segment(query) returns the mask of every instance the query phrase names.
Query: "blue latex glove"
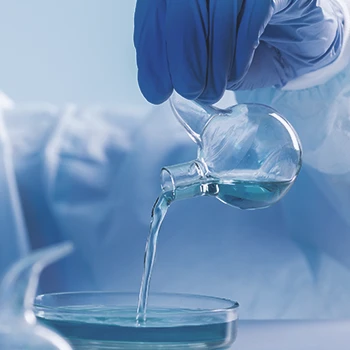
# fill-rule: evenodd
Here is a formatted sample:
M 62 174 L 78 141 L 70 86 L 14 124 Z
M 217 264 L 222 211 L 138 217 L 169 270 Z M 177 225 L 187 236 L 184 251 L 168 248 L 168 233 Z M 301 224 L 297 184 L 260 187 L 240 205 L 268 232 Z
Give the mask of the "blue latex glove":
M 225 90 L 248 90 L 271 86 L 281 87 L 294 78 L 318 69 L 332 63 L 340 52 L 342 41 L 342 20 L 332 0 L 138 0 L 136 7 L 134 41 L 137 53 L 138 75 L 140 89 L 148 101 L 155 104 L 161 103 L 168 99 L 174 89 L 185 98 L 198 100 L 205 103 L 215 103 L 221 98 Z

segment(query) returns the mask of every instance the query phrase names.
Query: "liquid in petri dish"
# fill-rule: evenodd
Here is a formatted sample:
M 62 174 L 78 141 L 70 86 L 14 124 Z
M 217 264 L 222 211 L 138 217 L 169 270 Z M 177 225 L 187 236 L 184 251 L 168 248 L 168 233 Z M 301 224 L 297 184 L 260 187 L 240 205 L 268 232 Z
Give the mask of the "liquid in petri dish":
M 135 307 L 115 307 L 81 305 L 72 307 L 57 307 L 57 315 L 64 313 L 72 316 L 59 317 L 51 316 L 42 318 L 38 314 L 38 319 L 61 334 L 77 349 L 151 349 L 226 349 L 235 340 L 236 319 L 229 320 L 224 317 L 218 317 L 214 314 L 205 316 L 197 315 L 188 316 L 193 310 L 176 308 L 178 324 L 167 314 L 173 314 L 174 309 L 164 308 L 149 308 L 147 322 L 135 327 Z M 181 322 L 181 314 L 186 322 Z M 83 315 L 88 313 L 88 317 Z M 96 317 L 92 316 L 96 312 Z

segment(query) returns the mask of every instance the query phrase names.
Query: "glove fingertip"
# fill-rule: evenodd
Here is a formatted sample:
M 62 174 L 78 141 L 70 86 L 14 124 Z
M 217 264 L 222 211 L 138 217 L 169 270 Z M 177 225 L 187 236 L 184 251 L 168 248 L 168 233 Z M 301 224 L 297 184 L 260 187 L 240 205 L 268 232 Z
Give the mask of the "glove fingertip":
M 158 82 L 154 80 L 142 77 L 141 78 L 139 74 L 138 80 L 140 91 L 147 101 L 155 105 L 163 104 L 167 99 L 172 95 L 173 89 L 171 84 L 164 84 L 164 82 Z

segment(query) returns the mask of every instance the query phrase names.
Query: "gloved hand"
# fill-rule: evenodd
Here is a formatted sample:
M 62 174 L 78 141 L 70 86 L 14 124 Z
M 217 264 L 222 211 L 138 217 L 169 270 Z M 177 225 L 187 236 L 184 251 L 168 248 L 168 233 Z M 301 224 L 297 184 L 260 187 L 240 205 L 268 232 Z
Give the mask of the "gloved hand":
M 197 100 L 204 103 L 215 103 L 220 99 L 226 89 L 237 90 L 248 90 L 271 86 L 282 87 L 289 81 L 297 77 L 328 65 L 339 55 L 342 43 L 342 16 L 334 0 L 138 0 L 136 5 L 134 41 L 137 53 L 138 75 L 139 86 L 146 99 L 151 103 L 158 104 L 168 99 L 174 89 L 185 98 Z

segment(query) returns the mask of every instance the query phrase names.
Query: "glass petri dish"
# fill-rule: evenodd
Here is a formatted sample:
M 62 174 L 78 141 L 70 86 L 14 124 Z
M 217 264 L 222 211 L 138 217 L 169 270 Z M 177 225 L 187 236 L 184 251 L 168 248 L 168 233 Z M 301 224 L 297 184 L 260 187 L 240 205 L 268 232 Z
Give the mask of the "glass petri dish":
M 150 294 L 146 322 L 138 325 L 136 321 L 136 309 L 138 294 L 134 293 L 94 292 L 79 292 L 77 293 L 57 293 L 40 295 L 35 299 L 34 310 L 38 320 L 57 331 L 67 339 L 75 349 L 103 350 L 108 349 L 208 349 L 228 349 L 235 342 L 237 331 L 238 303 L 230 300 L 205 296 L 181 294 Z

